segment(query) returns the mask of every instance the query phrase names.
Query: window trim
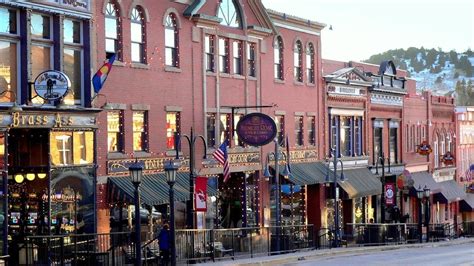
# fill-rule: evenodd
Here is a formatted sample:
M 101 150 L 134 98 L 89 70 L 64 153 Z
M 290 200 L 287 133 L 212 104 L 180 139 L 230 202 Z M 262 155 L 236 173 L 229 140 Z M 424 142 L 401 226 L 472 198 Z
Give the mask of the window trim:
M 131 31 L 130 42 L 131 62 L 136 63 L 147 64 L 146 43 L 147 36 L 145 11 L 141 6 L 137 5 L 131 9 L 130 16 L 130 33 Z M 140 25 L 141 42 L 133 41 L 133 29 L 132 25 L 134 24 Z M 139 60 L 134 62 L 133 57 L 133 45 L 136 44 L 139 46 Z
M 274 79 L 282 81 L 284 80 L 285 71 L 284 70 L 284 45 L 282 37 L 278 35 L 279 36 L 276 36 L 273 44 L 274 48 L 274 58 L 273 62 L 274 68 Z M 276 52 L 278 51 L 279 58 L 278 62 L 279 63 L 275 62 L 276 58 Z
M 116 60 L 119 61 L 123 61 L 123 49 L 122 30 L 122 26 L 121 11 L 122 11 L 119 4 L 116 0 L 110 0 L 105 2 L 103 13 L 104 13 L 104 35 L 105 41 L 104 45 L 105 45 L 104 49 L 106 54 L 108 53 L 112 53 L 110 50 L 110 52 L 106 50 L 106 45 L 107 39 L 114 40 L 115 44 L 115 48 Z M 115 39 L 106 37 L 105 26 L 107 17 L 109 19 L 115 19 L 116 21 L 116 32 L 117 38 Z M 113 16 L 109 14 L 108 15 L 108 10 L 109 4 L 114 7 L 115 11 L 116 14 Z
M 178 21 L 176 13 L 172 12 L 170 12 L 165 16 L 164 23 L 165 29 L 164 33 L 165 45 L 165 65 L 168 67 L 180 68 L 179 45 L 179 30 Z M 169 30 L 173 30 L 174 32 L 174 46 L 167 46 L 166 37 L 166 31 Z M 166 58 L 167 50 L 171 50 L 171 64 L 168 64 Z M 172 24 L 169 23 L 171 22 Z
M 294 80 L 297 82 L 302 82 L 304 81 L 303 74 L 303 48 L 302 43 L 300 40 L 296 40 L 294 47 L 293 53 L 294 59 L 293 69 L 294 73 Z
M 248 42 L 247 43 L 247 75 L 250 77 L 256 77 L 257 72 L 256 59 L 256 43 Z
M 309 42 L 308 45 L 306 55 L 306 67 L 307 83 L 310 84 L 315 84 L 315 61 L 314 57 L 315 57 L 314 47 L 313 43 Z M 309 63 L 308 60 L 308 55 L 309 57 Z

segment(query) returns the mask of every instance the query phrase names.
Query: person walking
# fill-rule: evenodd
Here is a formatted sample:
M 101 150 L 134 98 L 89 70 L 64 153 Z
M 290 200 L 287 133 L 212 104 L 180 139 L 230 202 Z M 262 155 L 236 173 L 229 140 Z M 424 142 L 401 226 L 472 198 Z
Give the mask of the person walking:
M 164 224 L 164 225 L 160 232 L 158 237 L 159 243 L 161 261 L 161 265 L 165 266 L 169 265 L 170 261 L 170 233 L 169 226 L 168 224 Z

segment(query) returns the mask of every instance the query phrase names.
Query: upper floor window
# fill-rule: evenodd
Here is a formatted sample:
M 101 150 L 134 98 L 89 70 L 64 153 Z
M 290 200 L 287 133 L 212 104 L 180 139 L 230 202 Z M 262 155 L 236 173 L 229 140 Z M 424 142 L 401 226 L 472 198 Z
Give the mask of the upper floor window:
M 74 165 L 91 164 L 93 163 L 94 149 L 94 133 L 90 131 L 73 131 L 75 132 L 52 131 L 50 137 L 51 161 L 52 165 Z
M 240 120 L 243 116 L 242 114 L 234 114 L 233 121 L 233 142 L 235 146 L 244 146 L 244 142 L 239 139 L 239 137 L 237 133 L 237 125 Z
M 252 77 L 256 77 L 256 73 L 255 54 L 255 44 L 253 43 L 248 43 L 247 46 L 247 51 L 248 69 L 248 75 Z
M 132 9 L 131 18 L 131 58 L 132 62 L 146 63 L 145 44 L 146 34 L 144 14 L 142 7 L 136 7 Z
M 316 118 L 315 116 L 311 116 L 309 117 L 308 118 L 308 127 L 307 125 L 308 131 L 308 141 L 309 145 L 314 146 L 316 145 Z
M 230 73 L 229 68 L 229 40 L 224 38 L 220 38 L 219 41 L 219 71 L 222 73 Z
M 283 115 L 278 115 L 275 117 L 275 121 L 277 129 L 277 139 L 280 146 L 285 146 L 285 140 L 284 142 L 285 132 L 285 120 Z
M 233 44 L 233 68 L 234 74 L 241 75 L 242 75 L 242 42 L 240 41 L 234 41 Z
M 215 40 L 214 36 L 210 35 L 206 35 L 205 38 L 205 43 L 206 63 L 206 71 L 213 72 L 215 71 L 215 63 L 214 59 L 215 47 Z
M 180 112 L 167 112 L 166 115 L 166 129 L 167 149 L 171 150 L 175 148 L 175 142 L 174 135 L 175 137 L 175 132 L 180 133 Z
M 434 167 L 437 168 L 439 167 L 440 158 L 439 151 L 439 145 L 438 147 L 439 138 L 437 133 L 435 133 L 433 145 L 433 149 L 434 163 Z
M 296 41 L 294 49 L 294 77 L 296 81 L 301 82 L 303 81 L 303 64 L 302 49 L 302 45 L 300 41 L 298 41 L 300 40 Z
M 314 71 L 315 67 L 314 60 L 315 53 L 314 52 L 314 48 L 312 43 L 309 43 L 308 48 L 306 54 L 306 73 L 308 81 L 308 83 L 314 84 L 315 82 L 315 78 Z
M 133 112 L 133 150 L 136 151 L 147 151 L 148 147 L 147 122 L 148 124 L 147 117 L 147 112 L 143 111 L 136 111 L 138 112 Z
M 165 62 L 167 66 L 179 67 L 179 49 L 178 30 L 176 18 L 175 14 L 171 13 L 166 17 L 165 28 Z
M 231 27 L 240 28 L 242 27 L 242 24 L 241 15 L 236 4 L 234 0 L 219 0 L 220 4 L 219 5 L 217 17 L 218 16 L 221 20 L 220 24 L 223 25 Z
M 123 138 L 124 138 L 123 115 L 123 111 L 113 111 L 107 113 L 107 122 L 108 144 L 108 152 L 124 152 L 124 142 Z
M 284 61 L 283 60 L 283 43 L 282 39 L 279 35 L 275 40 L 274 47 L 274 78 L 276 79 L 283 80 L 284 78 L 284 74 L 283 65 Z
M 399 122 L 397 121 L 390 121 L 389 124 L 389 157 L 390 163 L 398 163 L 398 153 L 399 155 L 398 148 L 398 142 L 399 144 L 398 138 L 398 134 Z
M 83 77 L 81 67 L 83 65 L 82 60 L 83 49 L 82 45 L 81 22 L 69 19 L 64 19 L 63 24 L 64 35 L 63 66 L 63 71 L 69 78 L 71 82 L 71 86 L 67 95 L 65 96 L 64 101 L 67 104 L 80 104 L 83 85 L 82 83 Z
M 304 133 L 303 126 L 304 120 L 303 116 L 295 116 L 295 129 L 296 145 L 301 146 L 305 145 L 304 144 Z
M 42 14 L 32 13 L 30 19 L 30 29 L 32 38 L 31 47 L 31 77 L 33 80 L 41 73 L 47 70 L 53 69 L 53 56 L 54 58 L 53 46 L 51 39 L 53 38 L 51 30 L 51 17 Z M 31 88 L 30 96 L 33 103 L 42 104 L 46 103 L 46 101 L 39 97 L 34 89 L 35 88 Z
M 16 100 L 17 83 L 18 75 L 18 66 L 17 61 L 18 55 L 19 39 L 9 36 L 5 38 L 1 38 L 2 35 L 17 34 L 17 11 L 1 7 L 0 6 L 0 54 L 4 56 L 0 56 L 0 94 L 1 92 L 0 102 L 12 102 Z
M 121 23 L 119 6 L 114 1 L 110 1 L 106 6 L 105 19 L 105 47 L 107 58 L 108 58 L 115 53 L 117 60 L 122 61 L 121 28 Z
M 208 147 L 215 147 L 216 143 L 216 114 L 214 113 L 208 113 L 206 116 L 207 128 L 207 132 L 206 130 L 207 136 L 207 143 Z
M 17 34 L 17 15 L 16 17 L 17 12 L 16 11 L 1 7 L 0 10 L 0 33 L 15 34 Z

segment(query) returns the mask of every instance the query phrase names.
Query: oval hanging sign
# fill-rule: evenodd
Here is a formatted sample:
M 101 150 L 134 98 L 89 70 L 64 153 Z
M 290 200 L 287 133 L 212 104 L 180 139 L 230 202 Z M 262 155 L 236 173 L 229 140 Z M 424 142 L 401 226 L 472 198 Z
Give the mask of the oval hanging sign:
M 43 72 L 36 77 L 34 84 L 34 88 L 38 96 L 46 100 L 56 100 L 62 98 L 66 93 L 67 95 L 68 90 L 71 85 L 69 78 L 62 72 L 54 70 L 49 70 Z
M 237 129 L 236 130 L 240 140 L 249 145 L 256 146 L 261 146 L 270 143 L 275 137 L 277 132 L 277 128 L 275 123 L 273 119 L 267 115 L 260 113 L 252 113 L 248 114 L 241 118 L 237 125 Z

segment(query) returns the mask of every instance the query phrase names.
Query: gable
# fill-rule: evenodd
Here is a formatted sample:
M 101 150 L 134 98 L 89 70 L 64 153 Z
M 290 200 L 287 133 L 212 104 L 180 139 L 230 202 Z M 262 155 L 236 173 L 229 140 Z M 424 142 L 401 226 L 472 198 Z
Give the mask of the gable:
M 324 75 L 324 79 L 328 82 L 344 83 L 347 84 L 352 83 L 361 85 L 370 86 L 372 85 L 371 79 L 363 74 L 364 73 L 354 67 L 350 67 L 346 68 L 340 69 L 332 73 L 325 76 Z

